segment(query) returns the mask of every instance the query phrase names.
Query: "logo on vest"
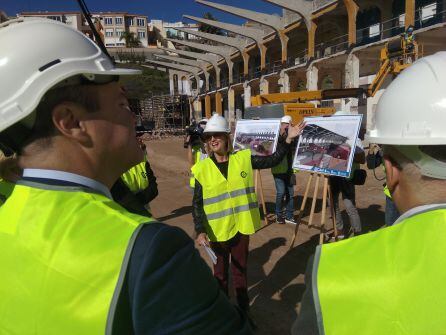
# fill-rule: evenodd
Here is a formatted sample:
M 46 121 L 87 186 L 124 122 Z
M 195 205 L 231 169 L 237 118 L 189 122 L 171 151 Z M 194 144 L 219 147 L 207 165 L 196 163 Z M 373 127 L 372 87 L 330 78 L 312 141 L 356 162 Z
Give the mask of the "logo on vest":
M 240 174 L 242 178 L 246 178 L 247 177 L 247 173 L 244 171 L 243 170 Z

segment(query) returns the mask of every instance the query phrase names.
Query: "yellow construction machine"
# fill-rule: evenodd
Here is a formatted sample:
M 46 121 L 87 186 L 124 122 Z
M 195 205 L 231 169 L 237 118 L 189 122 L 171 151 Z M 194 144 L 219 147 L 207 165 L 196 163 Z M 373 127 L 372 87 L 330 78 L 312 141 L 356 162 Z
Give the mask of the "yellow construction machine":
M 315 102 L 319 101 L 352 97 L 357 97 L 364 93 L 363 89 L 357 88 L 351 89 L 335 89 L 311 91 L 304 91 L 285 93 L 279 93 L 258 95 L 251 98 L 251 107 L 245 111 L 245 118 L 252 118 L 256 117 L 265 118 L 277 118 L 286 115 L 290 115 L 295 123 L 301 121 L 304 117 L 315 116 L 332 115 L 336 111 L 334 107 L 317 107 Z
M 388 42 L 381 50 L 380 56 L 381 66 L 375 78 L 368 88 L 366 94 L 372 98 L 381 87 L 387 75 L 391 74 L 395 76 L 402 72 L 402 71 L 408 67 L 423 54 L 422 45 L 420 45 L 413 39 L 409 44 L 403 36 L 399 39 Z

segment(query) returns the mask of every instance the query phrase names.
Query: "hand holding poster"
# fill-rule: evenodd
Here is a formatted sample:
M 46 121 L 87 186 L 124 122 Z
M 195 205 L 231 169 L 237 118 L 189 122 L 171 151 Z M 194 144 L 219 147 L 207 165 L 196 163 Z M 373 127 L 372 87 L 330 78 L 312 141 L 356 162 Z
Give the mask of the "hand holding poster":
M 252 155 L 265 156 L 271 155 L 275 152 L 280 129 L 280 119 L 264 119 L 262 120 L 241 120 L 237 121 L 233 146 L 235 151 L 249 149 L 252 151 Z
M 293 164 L 293 168 L 308 171 L 335 176 L 348 177 L 350 176 L 355 149 L 361 123 L 362 115 L 342 115 L 344 116 L 318 117 L 305 118 L 306 125 L 300 138 L 297 147 Z

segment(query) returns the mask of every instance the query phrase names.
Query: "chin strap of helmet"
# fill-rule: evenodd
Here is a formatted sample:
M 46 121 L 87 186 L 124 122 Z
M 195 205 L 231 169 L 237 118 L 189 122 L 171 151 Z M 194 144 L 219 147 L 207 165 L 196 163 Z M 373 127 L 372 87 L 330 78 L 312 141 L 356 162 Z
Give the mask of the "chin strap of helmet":
M 109 57 L 113 64 L 115 64 L 115 62 L 113 58 L 108 52 L 102 40 L 100 35 L 96 29 L 96 28 L 91 18 L 91 13 L 90 13 L 86 4 L 84 0 L 77 0 L 77 1 L 84 16 L 89 26 L 92 31 L 97 44 L 103 53 Z

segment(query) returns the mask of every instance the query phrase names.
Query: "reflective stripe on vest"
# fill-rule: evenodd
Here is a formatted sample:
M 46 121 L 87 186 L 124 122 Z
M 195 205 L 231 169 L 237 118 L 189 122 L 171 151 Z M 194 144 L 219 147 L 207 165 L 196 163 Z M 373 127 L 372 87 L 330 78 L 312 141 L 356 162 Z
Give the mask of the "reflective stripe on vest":
M 446 206 L 412 216 L 393 226 L 347 240 L 325 245 L 317 248 L 312 277 L 314 298 L 318 320 L 320 334 L 364 335 L 381 334 L 404 335 L 427 334 L 434 335 L 445 334 L 446 320 L 444 313 L 446 306 L 446 291 L 444 287 L 446 279 Z
M 111 334 L 117 301 L 123 282 L 132 247 L 141 223 L 147 223 L 150 219 L 129 213 L 116 203 L 100 194 L 88 193 L 83 188 L 54 186 L 22 182 L 17 184 L 8 200 L 0 209 L 0 266 L 1 270 L 0 301 L 0 333 L 48 335 Z
M 122 180 L 132 193 L 137 193 L 141 191 L 146 189 L 149 185 L 146 169 L 146 162 L 145 160 L 134 166 L 122 175 L 121 178 Z
M 287 173 L 288 169 L 288 162 L 287 155 L 285 155 L 285 156 L 280 163 L 272 168 L 271 169 L 271 173 L 274 174 L 283 174 Z
M 260 215 L 254 185 L 250 150 L 243 150 L 229 156 L 228 176 L 226 180 L 210 157 L 196 164 L 192 169 L 195 176 L 203 188 L 203 204 L 208 224 L 206 231 L 211 241 L 227 241 L 239 232 L 247 235 L 255 233 L 256 230 L 260 228 Z

